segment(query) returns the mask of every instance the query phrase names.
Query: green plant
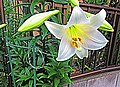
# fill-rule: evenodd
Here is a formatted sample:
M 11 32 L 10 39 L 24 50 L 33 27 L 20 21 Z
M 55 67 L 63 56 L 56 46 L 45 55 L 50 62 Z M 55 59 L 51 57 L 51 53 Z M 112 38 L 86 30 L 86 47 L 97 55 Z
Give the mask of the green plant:
M 0 31 L 0 87 L 7 87 L 8 81 L 6 77 L 7 75 L 5 72 L 6 65 L 5 64 L 5 59 L 3 55 L 5 54 L 4 47 L 3 43 L 4 43 L 3 30 L 3 28 L 1 28 Z
M 25 87 L 37 87 L 35 86 L 50 87 L 59 87 L 63 86 L 63 85 L 71 82 L 69 77 L 68 74 L 72 69 L 69 64 L 69 61 L 63 62 L 58 62 L 54 59 L 57 57 L 57 53 L 59 41 L 57 40 L 53 37 L 51 35 L 48 31 L 44 25 L 44 23 L 40 28 L 39 26 L 39 30 L 35 31 L 40 33 L 40 36 L 34 37 L 29 35 L 33 32 L 18 33 L 17 30 L 22 23 L 28 18 L 32 15 L 37 13 L 33 11 L 36 10 L 39 12 L 40 12 L 44 11 L 44 7 L 46 4 L 47 3 L 42 2 L 43 9 L 38 8 L 38 7 L 36 4 L 40 2 L 41 0 L 35 1 L 37 0 L 33 0 L 33 2 L 31 3 L 26 3 L 26 2 L 13 5 L 14 1 L 13 0 L 10 4 L 10 1 L 4 0 L 5 12 L 6 17 L 7 27 L 6 27 L 8 31 L 5 33 L 6 39 L 6 43 L 9 56 L 9 62 L 11 66 L 11 71 L 13 72 L 9 74 L 14 78 L 12 78 L 14 85 L 14 87 L 16 86 Z M 30 13 L 25 13 L 27 12 L 23 9 L 19 9 L 24 13 L 17 13 L 16 11 L 17 9 L 23 7 L 24 9 L 24 6 L 30 6 Z M 58 22 L 58 20 L 57 16 L 60 16 L 58 15 L 52 17 L 48 20 L 51 20 L 55 22 Z M 53 71 L 49 71 L 48 68 L 52 70 Z M 56 76 L 60 78 L 59 79 L 57 78 L 56 77 Z M 55 63 L 54 64 L 54 65 L 51 64 Z M 60 73 L 57 72 L 59 71 Z
M 108 0 L 86 0 L 87 3 L 92 4 L 98 4 L 103 5 L 104 4 L 108 4 Z

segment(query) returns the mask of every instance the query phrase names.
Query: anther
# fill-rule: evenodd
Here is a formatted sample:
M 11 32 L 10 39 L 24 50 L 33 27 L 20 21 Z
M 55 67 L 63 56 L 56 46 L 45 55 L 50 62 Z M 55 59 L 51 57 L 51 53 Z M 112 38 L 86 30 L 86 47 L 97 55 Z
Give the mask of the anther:
M 81 41 L 82 39 L 78 37 L 78 40 Z
M 81 38 L 79 36 L 78 39 L 83 45 L 83 42 Z
M 77 41 L 77 38 L 72 38 L 72 40 Z
M 71 46 L 78 48 L 78 43 L 73 41 L 71 44 L 73 45 Z

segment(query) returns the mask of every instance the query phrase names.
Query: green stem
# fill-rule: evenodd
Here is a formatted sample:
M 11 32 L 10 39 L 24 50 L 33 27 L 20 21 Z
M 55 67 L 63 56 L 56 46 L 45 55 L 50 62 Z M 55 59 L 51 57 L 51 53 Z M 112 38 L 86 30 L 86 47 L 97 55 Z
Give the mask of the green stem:
M 69 13 L 69 6 L 70 6 L 68 2 L 66 12 L 66 23 L 68 21 Z
M 62 24 L 62 13 L 59 13 L 59 16 L 60 24 Z
M 36 61 L 35 50 L 35 42 L 34 40 L 33 51 L 33 63 L 34 67 L 35 67 L 36 67 Z M 37 68 L 34 68 L 34 87 L 36 87 L 36 69 Z M 33 39 L 35 39 L 34 37 Z
M 6 43 L 8 55 L 9 61 L 10 63 L 11 73 L 14 86 L 15 87 L 16 87 L 15 81 L 13 68 L 12 65 L 12 61 L 10 53 L 10 50 L 8 44 L 8 38 L 6 34 Z

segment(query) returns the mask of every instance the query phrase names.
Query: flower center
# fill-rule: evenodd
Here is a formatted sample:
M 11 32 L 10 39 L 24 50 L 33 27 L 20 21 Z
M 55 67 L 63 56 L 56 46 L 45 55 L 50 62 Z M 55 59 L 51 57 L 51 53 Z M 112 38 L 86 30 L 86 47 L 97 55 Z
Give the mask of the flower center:
M 81 43 L 81 38 L 72 38 L 71 44 L 73 48 L 74 47 L 79 51 L 81 51 L 81 47 L 79 43 L 79 40 Z
M 78 27 L 77 28 L 77 24 L 71 26 L 67 29 L 69 37 L 71 38 L 70 42 L 72 46 L 73 47 L 74 47 L 78 50 L 80 51 L 81 50 L 80 43 L 83 44 L 82 38 L 77 34 L 80 32 L 80 31 Z

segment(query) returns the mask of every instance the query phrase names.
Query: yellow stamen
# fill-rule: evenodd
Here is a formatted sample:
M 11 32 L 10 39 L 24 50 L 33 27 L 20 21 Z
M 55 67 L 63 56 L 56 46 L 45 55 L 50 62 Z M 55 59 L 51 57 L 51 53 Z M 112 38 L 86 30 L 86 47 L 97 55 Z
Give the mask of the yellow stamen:
M 77 42 L 73 41 L 72 41 L 71 45 L 74 47 L 78 48 L 79 47 Z
M 83 45 L 83 42 L 81 38 L 79 36 L 78 39 Z
M 72 40 L 77 41 L 77 38 L 72 38 Z
M 68 32 L 66 33 L 70 36 L 68 37 L 71 37 L 72 40 L 70 42 L 72 47 L 76 48 L 78 51 L 81 51 L 81 47 L 79 43 L 83 44 L 83 40 L 82 39 L 79 35 L 78 32 L 82 34 L 83 34 L 81 30 L 80 32 L 79 26 L 77 24 L 75 25 L 70 26 L 67 30 Z

